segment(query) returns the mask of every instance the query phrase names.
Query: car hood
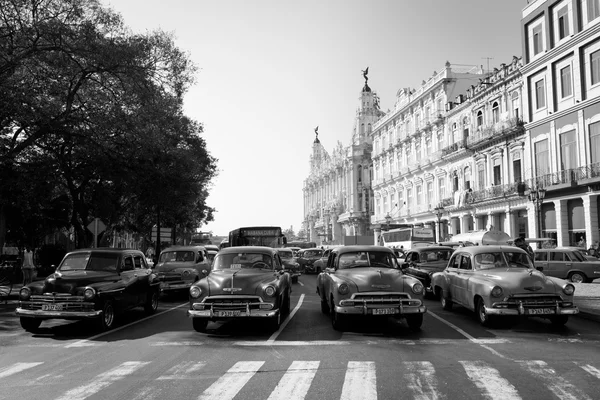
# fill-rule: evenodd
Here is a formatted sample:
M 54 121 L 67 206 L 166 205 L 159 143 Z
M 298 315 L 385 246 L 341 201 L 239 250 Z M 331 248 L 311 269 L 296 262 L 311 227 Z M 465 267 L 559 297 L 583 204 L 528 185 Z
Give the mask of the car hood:
M 172 272 L 179 269 L 195 269 L 196 265 L 196 264 L 189 262 L 169 262 L 167 263 L 157 264 L 156 269 L 159 272 Z
M 404 282 L 405 278 L 399 270 L 390 268 L 381 268 L 366 267 L 362 268 L 356 268 L 337 270 L 336 273 L 341 279 L 354 284 L 359 292 L 386 291 L 405 291 L 408 289 L 404 287 Z
M 555 293 L 557 286 L 554 281 L 541 272 L 534 269 L 520 268 L 495 268 L 482 271 L 481 276 L 491 280 L 496 284 L 502 287 L 505 292 L 516 293 Z
M 276 279 L 276 275 L 275 271 L 271 271 L 256 269 L 239 269 L 237 270 L 217 270 L 213 272 L 205 278 L 208 283 L 210 295 L 228 294 L 243 295 L 261 295 L 263 286 Z M 224 289 L 231 289 L 232 287 L 236 291 L 225 290 Z
M 62 271 L 51 274 L 45 280 L 43 286 L 42 293 L 66 293 L 75 294 L 76 288 L 81 287 L 90 286 L 97 283 L 112 282 L 117 282 L 120 278 L 116 272 L 98 271 L 74 270 L 76 271 Z
M 416 269 L 428 272 L 438 272 L 443 270 L 447 265 L 447 261 L 443 261 L 441 262 L 432 262 L 415 264 L 414 266 L 410 266 L 409 268 L 412 269 Z

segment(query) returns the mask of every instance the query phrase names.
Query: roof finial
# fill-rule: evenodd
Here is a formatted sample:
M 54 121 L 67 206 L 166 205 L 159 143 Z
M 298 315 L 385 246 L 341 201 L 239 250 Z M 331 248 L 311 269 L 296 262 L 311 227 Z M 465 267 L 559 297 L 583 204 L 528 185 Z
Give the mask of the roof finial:
M 316 136 L 314 142 L 315 143 L 320 143 L 319 139 L 318 138 L 318 133 L 319 135 L 318 131 L 319 127 L 318 125 L 314 130 Z

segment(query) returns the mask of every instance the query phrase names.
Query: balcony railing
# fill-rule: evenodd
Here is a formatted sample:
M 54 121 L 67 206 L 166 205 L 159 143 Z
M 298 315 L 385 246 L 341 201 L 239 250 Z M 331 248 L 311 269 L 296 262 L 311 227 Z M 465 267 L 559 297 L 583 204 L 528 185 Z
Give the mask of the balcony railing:
M 519 118 L 515 117 L 500 121 L 491 126 L 487 126 L 477 130 L 468 136 L 467 141 L 467 145 L 471 146 L 486 140 L 493 137 L 498 138 L 508 134 L 514 132 L 517 127 L 523 128 L 523 121 Z
M 456 152 L 461 149 L 466 147 L 466 141 L 464 140 L 460 140 L 462 141 L 456 142 L 442 149 L 441 150 L 441 156 L 445 156 L 452 153 Z
M 481 190 L 474 191 L 469 193 L 466 200 L 467 203 L 474 203 L 482 201 L 515 195 L 519 193 L 519 185 L 522 185 L 521 189 L 524 190 L 524 184 L 514 183 L 510 183 L 512 184 L 499 185 L 488 188 Z

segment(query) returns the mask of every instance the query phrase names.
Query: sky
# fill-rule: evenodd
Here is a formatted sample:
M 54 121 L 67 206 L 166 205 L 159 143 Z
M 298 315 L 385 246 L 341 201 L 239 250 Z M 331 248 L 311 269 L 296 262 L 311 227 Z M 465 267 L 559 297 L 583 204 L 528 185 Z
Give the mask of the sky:
M 184 114 L 203 124 L 207 149 L 217 160 L 218 176 L 210 183 L 208 205 L 216 209 L 213 220 L 200 229 L 221 236 L 240 226 L 273 225 L 299 232 L 303 218 L 303 185 L 310 172 L 310 158 L 317 125 L 321 143 L 330 154 L 339 140 L 343 146 L 350 146 L 353 126 L 364 81 L 362 71 L 369 67 L 369 87 L 378 94 L 382 111 L 393 109 L 397 91 L 401 88 L 415 88 L 446 64 L 479 65 L 491 69 L 522 55 L 520 22 L 527 0 L 233 0 L 100 0 L 104 4 L 122 15 L 127 26 L 136 34 L 160 30 L 173 33 L 176 45 L 197 65 L 196 82 L 184 97 Z

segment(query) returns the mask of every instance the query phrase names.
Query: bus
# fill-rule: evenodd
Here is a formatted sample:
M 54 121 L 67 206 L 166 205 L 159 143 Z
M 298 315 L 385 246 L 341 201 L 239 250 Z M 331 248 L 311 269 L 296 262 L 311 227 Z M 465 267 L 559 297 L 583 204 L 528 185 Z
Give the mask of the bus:
M 398 248 L 402 247 L 406 250 L 411 248 L 429 244 L 435 244 L 435 234 L 433 228 L 409 228 L 397 228 L 382 232 L 379 239 L 381 245 L 392 248 Z
M 229 232 L 228 246 L 263 246 L 275 248 L 280 248 L 285 246 L 287 242 L 287 238 L 283 235 L 281 227 L 271 226 L 255 226 L 253 227 L 241 227 Z
M 212 243 L 211 237 L 212 237 L 211 233 L 207 232 L 197 232 L 193 234 L 192 233 L 190 244 L 195 245 L 213 244 Z
M 317 246 L 318 245 L 314 242 L 304 241 L 289 241 L 283 246 L 286 247 L 297 247 L 303 249 L 312 248 L 316 248 Z

